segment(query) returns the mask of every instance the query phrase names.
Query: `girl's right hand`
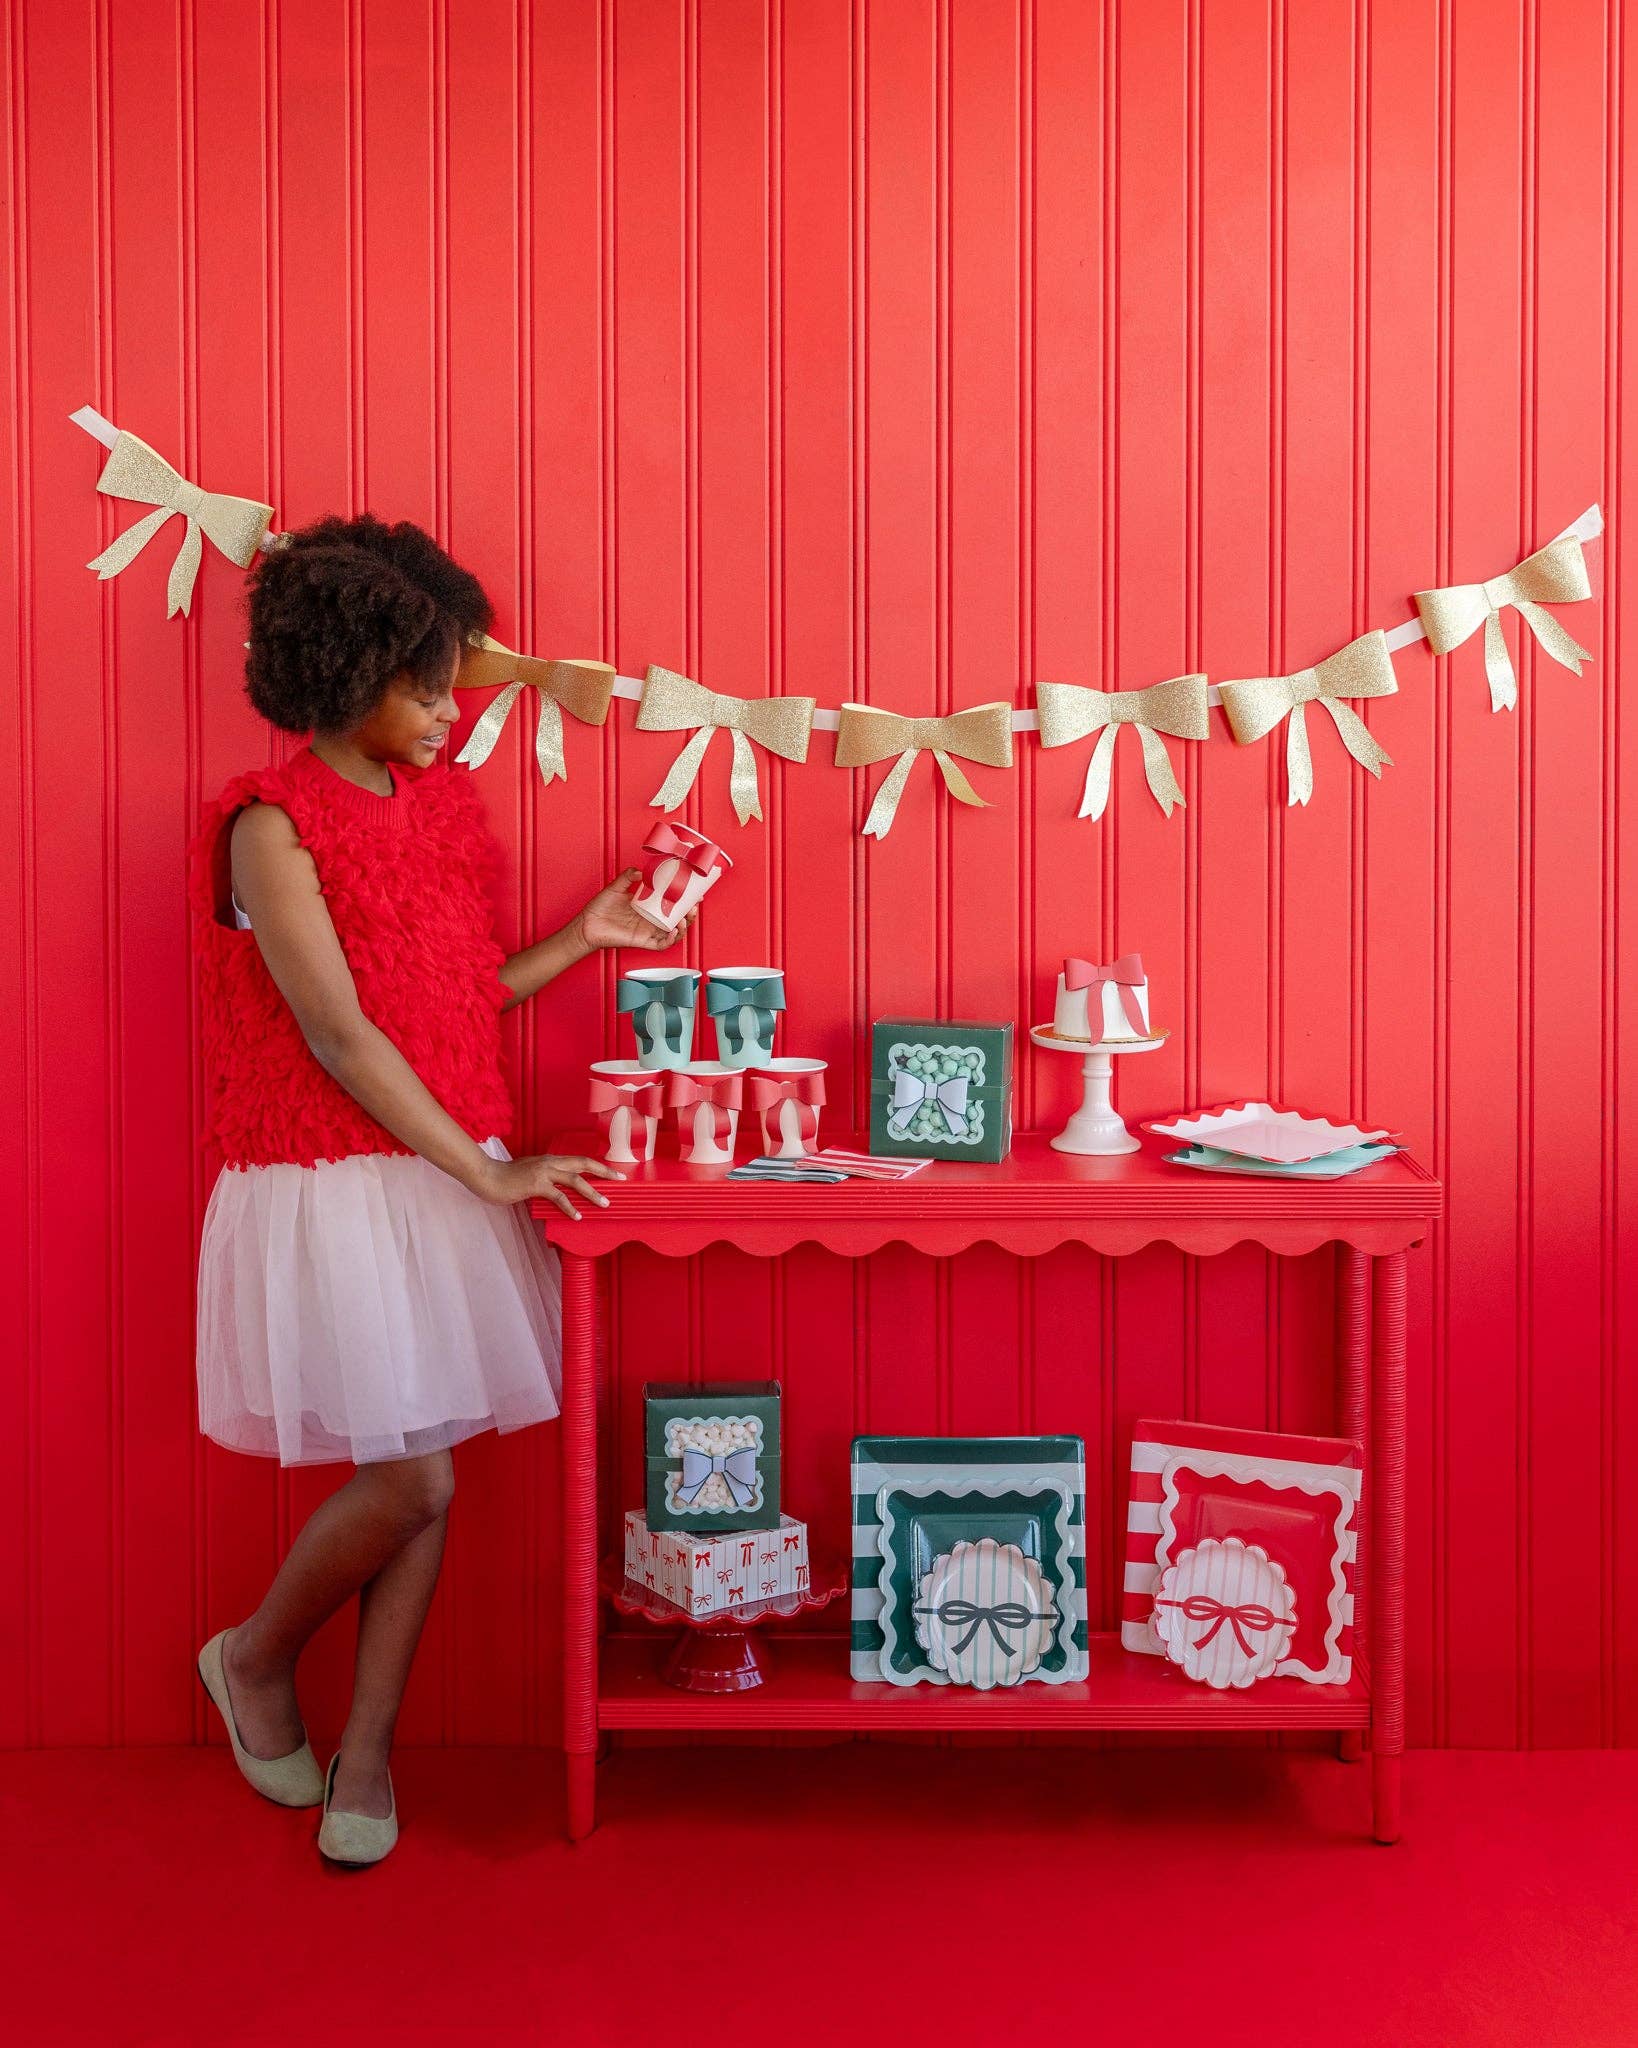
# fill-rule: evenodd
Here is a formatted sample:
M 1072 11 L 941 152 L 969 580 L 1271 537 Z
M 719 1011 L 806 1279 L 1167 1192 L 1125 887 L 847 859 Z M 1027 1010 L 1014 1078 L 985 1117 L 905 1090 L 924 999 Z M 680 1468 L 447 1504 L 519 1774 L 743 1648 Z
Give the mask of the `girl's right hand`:
M 487 1170 L 474 1190 L 485 1200 L 498 1205 L 517 1203 L 540 1197 L 555 1202 L 571 1220 L 579 1220 L 580 1214 L 571 1197 L 571 1190 L 598 1206 L 608 1207 L 607 1198 L 592 1185 L 586 1176 L 621 1181 L 625 1176 L 598 1160 L 578 1156 L 540 1155 L 507 1160 L 489 1160 Z

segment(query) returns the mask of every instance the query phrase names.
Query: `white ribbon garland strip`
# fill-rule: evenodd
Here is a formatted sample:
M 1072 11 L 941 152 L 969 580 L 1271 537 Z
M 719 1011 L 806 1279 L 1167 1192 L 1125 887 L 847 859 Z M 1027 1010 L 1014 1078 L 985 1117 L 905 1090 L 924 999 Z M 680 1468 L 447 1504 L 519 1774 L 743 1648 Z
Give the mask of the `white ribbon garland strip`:
M 120 430 L 88 404 L 68 415 L 72 422 L 111 449 Z M 1600 507 L 1595 503 L 1551 540 L 1571 535 L 1584 543 L 1596 538 L 1605 530 Z M 1427 638 L 1421 621 L 1414 617 L 1384 634 L 1390 654 Z M 643 690 L 642 679 L 617 675 L 611 688 L 611 696 L 640 702 Z M 1011 723 L 1014 734 L 1039 731 L 1039 714 L 1031 708 L 1013 711 Z M 812 720 L 813 730 L 832 731 L 839 730 L 840 709 L 816 708 Z M 1207 706 L 1221 708 L 1221 699 L 1216 685 L 1208 686 Z M 277 544 L 279 536 L 270 530 L 259 544 L 263 551 Z

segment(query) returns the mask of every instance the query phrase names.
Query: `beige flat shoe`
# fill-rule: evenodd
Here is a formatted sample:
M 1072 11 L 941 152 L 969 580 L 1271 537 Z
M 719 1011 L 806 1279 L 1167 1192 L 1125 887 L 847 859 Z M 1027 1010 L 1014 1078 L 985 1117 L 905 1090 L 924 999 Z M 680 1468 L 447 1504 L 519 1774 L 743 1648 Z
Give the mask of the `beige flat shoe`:
M 293 1808 L 309 1808 L 323 1803 L 324 1780 L 305 1732 L 301 1747 L 277 1759 L 260 1759 L 244 1749 L 233 1718 L 223 1664 L 223 1645 L 229 1630 L 223 1630 L 208 1641 L 198 1654 L 197 1667 L 201 1681 L 224 1722 L 239 1771 L 258 1793 L 277 1804 Z
M 396 1800 L 389 1773 L 389 1793 L 393 1808 L 385 1819 L 330 1808 L 330 1800 L 340 1751 L 332 1759 L 324 1777 L 323 1790 L 324 1813 L 317 1839 L 319 1851 L 330 1861 L 351 1866 L 365 1866 L 381 1861 L 395 1847 L 399 1832 L 396 1814 Z

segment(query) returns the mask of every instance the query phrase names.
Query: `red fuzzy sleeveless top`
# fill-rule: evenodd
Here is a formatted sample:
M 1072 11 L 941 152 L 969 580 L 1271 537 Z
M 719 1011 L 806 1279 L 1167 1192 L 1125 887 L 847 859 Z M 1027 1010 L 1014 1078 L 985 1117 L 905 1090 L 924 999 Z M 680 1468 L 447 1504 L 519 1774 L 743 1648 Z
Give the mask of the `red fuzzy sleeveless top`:
M 496 973 L 506 956 L 493 936 L 489 884 L 496 853 L 468 775 L 439 766 L 421 771 L 392 768 L 395 791 L 389 798 L 358 787 L 329 768 L 307 747 L 282 766 L 236 776 L 207 810 L 190 854 L 190 901 L 200 988 L 204 1056 L 211 1093 L 210 1129 L 230 1167 L 283 1163 L 307 1166 L 352 1155 L 410 1153 L 320 1066 L 264 963 L 253 931 L 233 928 L 229 852 L 230 824 L 244 805 L 257 800 L 284 808 L 312 859 L 365 1015 L 393 1041 L 437 1100 L 476 1141 L 509 1133 L 513 1111 L 500 1060 L 499 1017 L 509 992 Z

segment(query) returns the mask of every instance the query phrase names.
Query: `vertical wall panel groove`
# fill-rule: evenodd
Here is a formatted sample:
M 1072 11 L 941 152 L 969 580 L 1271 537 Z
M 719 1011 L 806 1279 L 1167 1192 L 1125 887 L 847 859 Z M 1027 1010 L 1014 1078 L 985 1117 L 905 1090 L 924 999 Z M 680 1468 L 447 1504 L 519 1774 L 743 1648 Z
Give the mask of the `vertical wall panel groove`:
M 1398 657 L 1399 693 L 1365 711 L 1395 764 L 1372 782 L 1311 719 L 1315 800 L 1287 808 L 1282 730 L 1260 750 L 1172 745 L 1187 807 L 1163 822 L 1123 742 L 1104 820 L 1076 818 L 1086 751 L 1021 744 L 1013 775 L 973 771 L 986 809 L 955 807 L 919 769 L 885 845 L 857 835 L 883 771 L 761 763 L 765 825 L 737 834 L 714 749 L 683 815 L 728 837 L 740 863 L 684 949 L 690 964 L 769 953 L 790 971 L 789 1047 L 831 1060 L 829 1129 L 867 1115 L 869 1022 L 892 1009 L 1015 1015 L 1020 1123 L 1054 1127 L 1074 1088 L 1026 1042 L 1064 951 L 1142 950 L 1169 1045 L 1119 1078 L 1129 1117 L 1254 1089 L 1397 1123 L 1450 1182 L 1450 1216 L 1412 1272 L 1412 1739 L 1459 1745 L 1637 1741 L 1638 1590 L 1619 1478 L 1638 1451 L 1628 1338 L 1638 1306 L 1621 1149 L 1636 1081 L 1626 780 L 1638 763 L 1619 701 L 1630 354 L 1626 0 L 1303 0 L 893 0 L 269 0 L 260 10 L 16 5 L 3 41 L 8 243 L 0 465 L 15 510 L 0 585 L 17 680 L 2 875 L 17 909 L 0 976 L 15 1113 L 0 1122 L 0 1220 L 19 1272 L 7 1302 L 0 1635 L 21 1647 L 0 1744 L 216 1739 L 189 1669 L 199 1639 L 242 1613 L 336 1471 L 289 1474 L 203 1446 L 191 1432 L 191 1261 L 216 1161 L 184 1126 L 204 1108 L 180 881 L 190 820 L 233 768 L 288 752 L 243 703 L 239 579 L 208 547 L 192 619 L 162 618 L 169 534 L 107 587 L 82 566 L 132 515 L 92 492 L 99 457 L 63 416 L 88 397 L 213 486 L 269 497 L 283 526 L 349 507 L 423 519 L 486 579 L 502 636 L 542 651 L 684 667 L 715 688 L 948 710 L 1052 677 L 1128 689 L 1186 669 L 1283 672 L 1407 611 L 1415 587 L 1498 570 L 1600 495 L 1602 608 L 1569 618 L 1598 660 L 1578 682 L 1512 624 L 1521 707 L 1491 716 L 1478 648 Z M 1088 1586 L 1109 1619 L 1130 1421 L 1156 1411 L 1324 1427 L 1330 1261 L 972 1257 L 943 1270 L 894 1251 L 856 1268 L 804 1249 L 777 1276 L 716 1250 L 680 1266 L 631 1253 L 614 1286 L 606 1470 L 611 1517 L 634 1485 L 637 1390 L 660 1354 L 681 1373 L 770 1369 L 786 1383 L 793 1496 L 834 1537 L 854 1427 L 1081 1428 L 1094 1484 Z M 557 1432 L 467 1449 L 448 1566 L 403 1724 L 412 1741 L 552 1741 L 557 1728 Z M 623 703 L 600 734 L 570 725 L 570 783 L 540 788 L 526 729 L 505 738 L 480 786 L 509 857 L 499 907 L 508 939 L 556 925 L 639 845 L 674 740 L 636 733 Z M 528 1145 L 578 1114 L 585 1059 L 618 1039 L 606 959 L 508 1024 Z M 337 1624 L 303 1665 L 304 1705 L 323 1732 L 344 1710 L 350 1623 Z
M 1600 1126 L 1600 1690 L 1600 1739 L 1608 1745 L 1621 1739 L 1621 1675 L 1617 1657 L 1621 1534 L 1616 1390 L 1620 1332 L 1620 1027 L 1623 1013 L 1620 966 L 1621 729 L 1619 692 L 1605 691 L 1603 698 L 1601 973 L 1600 1090 L 1606 1111 Z M 1609 526 L 1603 578 L 1606 592 L 1621 588 L 1623 386 L 1620 372 L 1625 272 L 1624 210 L 1625 128 L 1625 0 L 1612 0 L 1606 16 L 1615 29 L 1606 46 L 1604 241 L 1602 498 Z M 1612 601 L 1603 608 L 1600 668 L 1605 675 L 1621 674 L 1620 612 Z
M 102 955 L 107 1055 L 106 1195 L 110 1225 L 106 1233 L 104 1288 L 109 1318 L 106 1428 L 109 1447 L 109 1485 L 106 1505 L 109 1567 L 106 1740 L 119 1742 L 124 1736 L 121 1696 L 123 1665 L 122 1449 L 125 1354 L 121 1280 L 123 1229 L 120 1196 L 122 1135 L 121 1104 L 121 977 L 115 937 L 119 927 L 120 755 L 117 720 L 111 694 L 115 663 L 115 592 L 103 589 L 98 607 L 98 670 L 102 688 L 100 725 L 108 738 L 102 759 Z M 97 386 L 117 418 L 119 401 L 115 350 L 113 230 L 113 156 L 109 0 L 98 0 L 93 11 L 94 75 L 94 236 L 97 299 L 111 311 L 101 324 Z M 101 506 L 101 541 L 111 540 L 116 524 L 112 505 Z
M 17 678 L 16 761 L 18 952 L 9 1014 L 19 1020 L 12 1071 L 23 1076 L 15 1198 L 8 1197 L 8 1213 L 21 1254 L 23 1311 L 13 1354 L 22 1367 L 22 1427 L 14 1436 L 22 1451 L 16 1496 L 20 1510 L 18 1538 L 10 1551 L 20 1567 L 20 1582 L 8 1581 L 6 1614 L 23 1648 L 19 1717 L 5 1726 L 12 1742 L 33 1745 L 47 1739 L 42 1700 L 42 1260 L 45 1220 L 42 1216 L 38 857 L 36 851 L 36 670 L 33 501 L 32 188 L 29 173 L 31 118 L 28 104 L 27 7 L 21 0 L 7 15 L 8 214 L 13 224 L 8 250 L 7 333 L 9 368 L 10 595 Z

